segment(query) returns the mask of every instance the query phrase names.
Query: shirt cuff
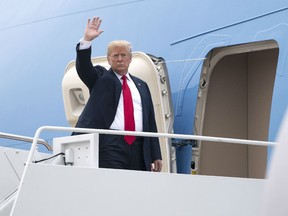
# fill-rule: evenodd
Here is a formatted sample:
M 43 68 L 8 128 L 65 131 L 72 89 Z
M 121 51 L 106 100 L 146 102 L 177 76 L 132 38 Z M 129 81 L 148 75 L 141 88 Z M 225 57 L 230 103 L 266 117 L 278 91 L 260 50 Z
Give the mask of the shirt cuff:
M 80 42 L 79 50 L 87 49 L 91 47 L 92 43 L 92 41 L 85 41 L 82 37 L 79 42 Z

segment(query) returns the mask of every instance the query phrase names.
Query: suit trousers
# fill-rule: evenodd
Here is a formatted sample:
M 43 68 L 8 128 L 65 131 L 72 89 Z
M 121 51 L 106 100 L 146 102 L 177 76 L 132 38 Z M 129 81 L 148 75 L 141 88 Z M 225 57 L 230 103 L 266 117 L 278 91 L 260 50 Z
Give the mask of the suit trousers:
M 141 170 L 146 171 L 143 155 L 143 138 L 138 136 L 132 145 L 127 144 L 124 139 L 124 136 L 120 135 L 109 135 L 101 134 L 99 138 L 99 167 L 102 168 L 126 169 L 131 170 Z

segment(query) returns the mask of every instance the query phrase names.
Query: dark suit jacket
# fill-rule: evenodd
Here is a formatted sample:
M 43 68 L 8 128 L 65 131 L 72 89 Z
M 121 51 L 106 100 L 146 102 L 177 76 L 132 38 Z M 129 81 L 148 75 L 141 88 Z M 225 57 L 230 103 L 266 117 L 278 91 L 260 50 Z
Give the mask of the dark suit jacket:
M 86 128 L 109 129 L 114 119 L 116 112 L 120 95 L 122 90 L 122 86 L 120 81 L 111 69 L 108 70 L 101 66 L 93 66 L 91 60 L 91 49 L 79 50 L 79 43 L 77 46 L 77 53 L 76 66 L 77 72 L 80 78 L 90 90 L 90 97 L 76 125 L 76 127 Z M 130 74 L 131 77 L 139 91 L 142 100 L 143 120 L 143 132 L 157 132 L 153 106 L 151 95 L 147 84 L 142 80 Z M 151 164 L 154 160 L 161 159 L 161 153 L 158 138 L 152 138 L 144 137 L 143 148 L 144 159 L 147 170 L 151 170 Z

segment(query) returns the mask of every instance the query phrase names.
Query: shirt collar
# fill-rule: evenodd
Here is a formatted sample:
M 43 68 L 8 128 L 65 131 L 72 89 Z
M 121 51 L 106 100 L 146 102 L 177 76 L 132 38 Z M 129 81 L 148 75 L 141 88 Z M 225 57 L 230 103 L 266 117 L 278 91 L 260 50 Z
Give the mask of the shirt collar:
M 114 71 L 113 71 L 120 81 L 122 77 L 122 75 L 120 75 Z M 126 75 L 127 79 L 131 81 L 132 81 L 131 77 L 129 73 L 129 71 Z

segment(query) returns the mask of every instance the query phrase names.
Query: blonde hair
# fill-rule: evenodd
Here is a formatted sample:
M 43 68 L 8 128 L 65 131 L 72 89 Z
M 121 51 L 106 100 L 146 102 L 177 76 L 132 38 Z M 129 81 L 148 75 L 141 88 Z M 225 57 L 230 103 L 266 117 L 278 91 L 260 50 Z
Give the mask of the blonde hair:
M 107 56 L 109 56 L 114 48 L 117 47 L 126 47 L 130 54 L 132 53 L 132 45 L 129 41 L 123 40 L 113 40 L 115 41 L 111 41 L 108 45 L 107 52 Z

